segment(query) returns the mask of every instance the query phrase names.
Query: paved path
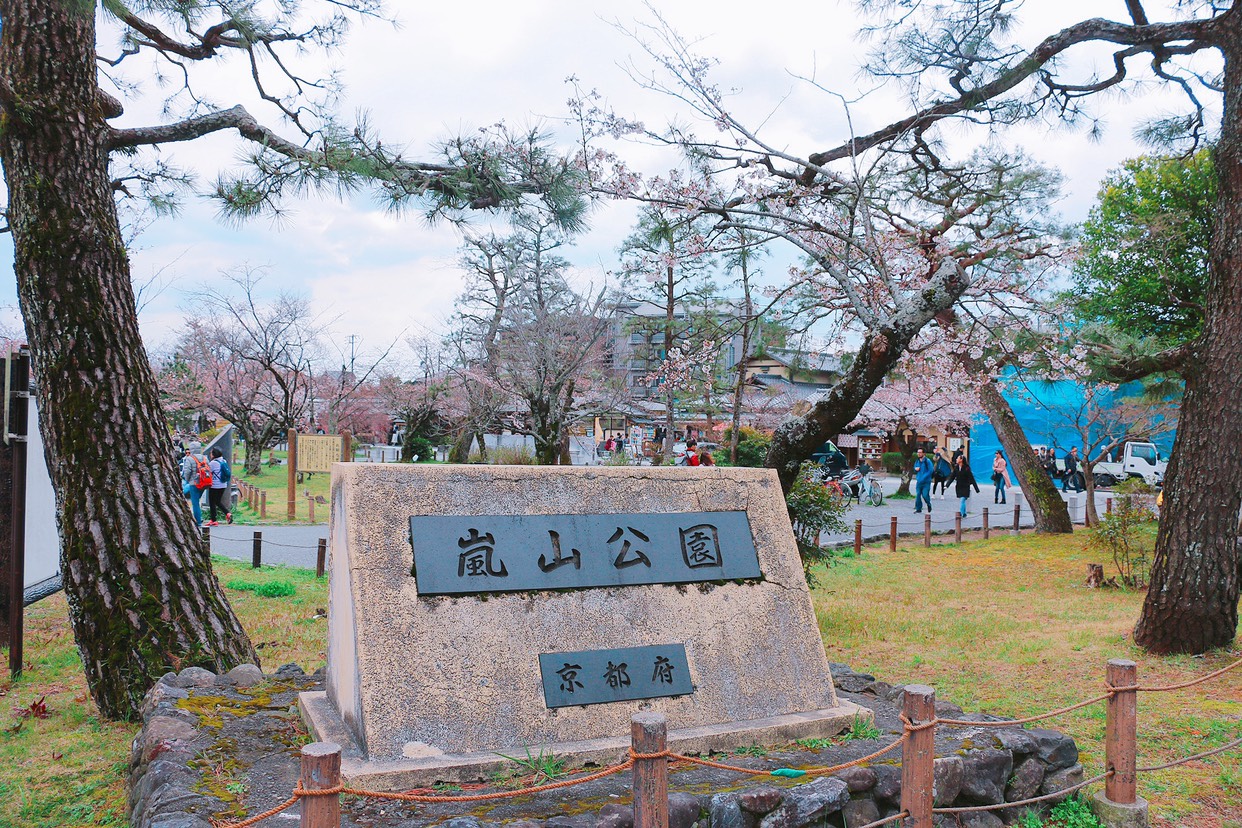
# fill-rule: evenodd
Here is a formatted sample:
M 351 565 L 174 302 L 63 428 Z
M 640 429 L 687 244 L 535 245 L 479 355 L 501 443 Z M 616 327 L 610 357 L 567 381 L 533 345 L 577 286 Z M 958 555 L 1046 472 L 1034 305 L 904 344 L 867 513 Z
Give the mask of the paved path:
M 253 532 L 262 531 L 262 560 L 264 564 L 282 564 L 309 568 L 315 566 L 318 540 L 327 537 L 327 524 L 284 526 L 273 525 L 253 526 L 223 525 L 211 528 L 211 551 L 216 554 L 247 561 L 252 560 Z M 913 500 L 886 500 L 878 507 L 853 505 L 845 516 L 848 528 L 846 532 L 824 536 L 821 541 L 826 545 L 852 544 L 854 536 L 854 520 L 862 519 L 864 540 L 874 540 L 888 537 L 892 516 L 898 516 L 898 535 L 923 535 L 925 516 L 913 512 Z M 1021 502 L 1020 526 L 1033 526 L 1033 520 L 1024 498 L 1011 491 L 1008 505 L 994 505 L 991 485 L 982 485 L 982 494 L 972 495 L 968 516 L 963 522 L 963 529 L 982 529 L 982 508 L 988 507 L 990 525 L 996 529 L 1011 528 L 1014 502 Z M 952 532 L 958 499 L 946 493 L 944 498 L 932 498 L 932 529 L 934 533 Z M 1097 508 L 1102 515 L 1110 492 L 1096 492 Z M 1085 495 L 1080 495 L 1078 510 L 1071 515 L 1080 524 L 1085 505 Z M 887 494 L 895 491 L 900 481 L 890 479 L 881 481 Z

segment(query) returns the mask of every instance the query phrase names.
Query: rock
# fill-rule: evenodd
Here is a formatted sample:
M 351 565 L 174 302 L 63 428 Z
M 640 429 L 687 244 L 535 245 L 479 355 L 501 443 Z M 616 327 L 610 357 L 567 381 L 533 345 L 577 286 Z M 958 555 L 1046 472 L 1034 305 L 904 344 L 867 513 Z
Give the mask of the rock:
M 195 687 L 204 687 L 211 686 L 216 681 L 216 674 L 210 671 L 200 667 L 188 667 L 181 671 L 177 677 L 177 686 L 184 688 Z
M 876 772 L 870 767 L 854 766 L 839 772 L 835 776 L 845 782 L 850 793 L 854 794 L 866 792 L 875 787 L 877 779 Z
M 470 816 L 462 816 L 449 819 L 442 823 L 443 828 L 481 828 L 481 823 L 476 817 Z
M 1084 775 L 1084 769 L 1080 764 L 1076 764 L 1071 767 L 1053 772 L 1047 772 L 1041 786 L 1042 794 L 1054 794 L 1059 793 L 1082 782 Z
M 614 803 L 608 803 L 601 807 L 596 824 L 596 828 L 633 828 L 634 818 L 633 811 L 631 807 Z
M 698 821 L 702 808 L 699 798 L 692 794 L 681 792 L 675 792 L 669 795 L 668 815 L 669 813 L 668 828 L 690 828 Z
M 825 815 L 839 810 L 850 798 L 845 782 L 833 777 L 822 777 L 813 781 L 787 790 L 781 805 L 762 819 L 759 824 L 763 828 L 802 828 L 821 821 Z
M 157 817 L 148 824 L 148 828 L 213 828 L 207 820 L 195 815 L 183 813 L 173 813 Z
M 1007 782 L 1013 770 L 1012 755 L 1005 751 L 985 749 L 968 752 L 963 758 L 964 772 L 960 793 L 974 802 L 982 804 L 999 804 L 1005 801 L 1004 794 Z
M 226 675 L 236 686 L 243 687 L 250 687 L 260 682 L 264 679 L 264 675 L 261 669 L 257 665 L 251 664 L 241 664 L 230 670 Z
M 969 812 L 960 816 L 960 825 L 964 828 L 1003 828 L 1004 824 L 1003 820 L 998 816 L 991 812 Z
M 595 818 L 588 814 L 568 816 L 560 815 L 550 818 L 543 823 L 547 828 L 594 828 L 595 822 Z
M 874 800 L 864 798 L 848 801 L 841 809 L 846 828 L 856 828 L 871 823 L 880 819 L 880 811 Z
M 281 678 L 300 677 L 305 675 L 303 670 L 297 663 L 291 663 L 280 666 L 276 671 L 274 675 Z
M 935 704 L 935 712 L 938 717 L 953 718 L 958 718 L 964 713 L 961 707 L 945 700 L 937 700 Z
M 144 720 L 150 717 L 162 708 L 166 710 L 173 708 L 177 700 L 188 698 L 189 694 L 187 690 L 169 683 L 164 683 L 162 679 L 148 693 L 143 702 L 140 712 Z
M 1047 767 L 1047 771 L 1054 771 L 1071 767 L 1078 761 L 1078 750 L 1072 738 L 1057 731 L 1046 729 L 1032 729 L 1027 732 L 1036 743 L 1036 755 Z
M 755 815 L 761 816 L 771 812 L 780 804 L 783 798 L 783 792 L 776 788 L 764 785 L 738 794 L 738 803 L 742 810 Z
M 860 692 L 871 694 L 879 698 L 886 698 L 888 694 L 893 690 L 892 685 L 882 681 L 874 681 Z
M 900 798 L 901 780 L 901 771 L 899 766 L 888 764 L 881 764 L 870 767 L 876 776 L 876 781 L 871 794 L 878 800 L 895 802 Z
M 934 805 L 938 807 L 946 807 L 952 804 L 959 794 L 963 783 L 964 767 L 962 758 L 957 756 L 937 758 L 934 763 L 933 777 Z
M 711 828 L 754 828 L 758 823 L 757 817 L 741 809 L 738 793 L 725 793 L 712 796 L 710 808 L 710 822 Z
M 166 750 L 171 743 L 190 740 L 199 734 L 197 729 L 187 721 L 180 718 L 160 715 L 150 719 L 140 735 L 141 745 L 140 753 L 141 761 L 149 762 Z
M 994 745 L 997 749 L 1009 751 L 1016 754 L 1027 755 L 1036 753 L 1036 743 L 1026 730 L 1016 728 L 999 730 L 994 733 Z
M 1010 779 L 1005 791 L 1005 801 L 1010 802 L 1028 799 L 1035 796 L 1044 779 L 1045 773 L 1044 767 L 1034 756 L 1017 764 Z

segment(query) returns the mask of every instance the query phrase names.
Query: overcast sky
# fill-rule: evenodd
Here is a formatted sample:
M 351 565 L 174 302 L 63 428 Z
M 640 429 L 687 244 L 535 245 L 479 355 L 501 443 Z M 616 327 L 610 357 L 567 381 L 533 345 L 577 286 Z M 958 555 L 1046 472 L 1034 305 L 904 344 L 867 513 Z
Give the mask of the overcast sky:
M 388 143 L 406 145 L 409 157 L 420 157 L 435 140 L 501 120 L 517 126 L 543 124 L 555 131 L 566 114 L 569 74 L 606 95 L 617 109 L 654 125 L 685 115 L 671 99 L 639 89 L 622 68 L 632 59 L 640 68 L 648 65 L 633 41 L 612 22 L 652 21 L 651 13 L 637 0 L 461 0 L 435 3 L 392 0 L 399 28 L 373 22 L 356 27 L 344 49 L 328 59 L 342 70 L 347 93 L 343 114 L 365 111 Z M 461 282 L 455 263 L 460 237 L 450 225 L 429 226 L 416 214 L 394 217 L 363 194 L 347 200 L 311 199 L 290 204 L 290 214 L 276 227 L 263 218 L 240 228 L 220 223 L 210 202 L 191 196 L 179 218 L 155 222 L 134 242 L 134 277 L 140 283 L 160 271 L 170 286 L 144 306 L 140 319 L 148 343 L 163 343 L 175 331 L 194 288 L 238 267 L 265 267 L 267 289 L 302 291 L 330 324 L 331 339 L 341 349 L 351 333 L 360 336 L 363 350 L 377 349 L 403 334 L 441 330 Z M 721 60 L 716 77 L 723 88 L 736 88 L 736 109 L 756 121 L 765 119 L 768 139 L 800 155 L 839 143 L 849 135 L 838 100 L 797 80 L 812 74 L 820 84 L 852 96 L 875 85 L 856 72 L 866 47 L 854 36 L 859 22 L 851 2 L 828 0 L 769 0 L 759 3 L 724 0 L 678 0 L 659 4 L 661 12 L 684 37 L 702 39 L 698 49 Z M 1083 219 L 1104 173 L 1142 150 L 1130 136 L 1136 120 L 1173 105 L 1155 88 L 1123 101 L 1113 96 L 1096 109 L 1104 118 L 1104 138 L 1093 142 L 1081 131 L 1031 125 L 1004 137 L 1066 173 L 1068 194 L 1059 209 L 1067 220 Z M 633 221 L 633 208 L 613 203 L 592 214 L 592 230 L 571 254 L 581 280 L 599 283 L 616 263 L 615 251 Z M 1024 15 L 1027 43 L 1069 23 L 1093 16 L 1126 19 L 1123 0 L 1029 0 Z M 241 147 L 230 135 L 167 148 L 163 155 L 197 170 L 202 184 L 211 182 L 219 168 L 235 163 Z M 879 90 L 855 109 L 855 129 L 862 133 L 902 114 L 902 99 L 892 88 Z M 274 126 L 277 120 L 251 100 L 229 96 L 246 85 L 244 76 L 220 73 L 211 94 L 224 107 L 240 101 Z M 121 126 L 147 124 L 159 120 L 158 89 L 149 83 L 150 100 L 129 104 Z M 655 173 L 676 162 L 647 148 L 633 149 L 634 163 Z M 8 235 L 0 236 L 0 268 L 11 275 L 12 248 Z M 16 303 L 12 275 L 0 282 L 0 306 Z M 960 131 L 949 133 L 960 147 L 980 139 Z M 1078 60 L 1084 71 L 1107 56 L 1102 52 Z M 116 53 L 106 40 L 102 52 Z

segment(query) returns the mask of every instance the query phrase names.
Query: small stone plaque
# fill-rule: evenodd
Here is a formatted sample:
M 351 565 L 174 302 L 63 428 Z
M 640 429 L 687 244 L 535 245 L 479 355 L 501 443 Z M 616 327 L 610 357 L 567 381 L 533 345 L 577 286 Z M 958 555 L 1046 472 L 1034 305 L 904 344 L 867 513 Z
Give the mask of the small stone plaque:
M 554 708 L 683 695 L 693 692 L 684 644 L 651 646 L 540 654 L 539 659 L 545 702 L 548 708 Z
M 420 596 L 704 582 L 757 578 L 762 575 L 747 513 L 740 511 L 649 514 L 493 515 L 470 517 L 448 516 L 411 516 L 410 535 L 414 558 L 411 571 Z

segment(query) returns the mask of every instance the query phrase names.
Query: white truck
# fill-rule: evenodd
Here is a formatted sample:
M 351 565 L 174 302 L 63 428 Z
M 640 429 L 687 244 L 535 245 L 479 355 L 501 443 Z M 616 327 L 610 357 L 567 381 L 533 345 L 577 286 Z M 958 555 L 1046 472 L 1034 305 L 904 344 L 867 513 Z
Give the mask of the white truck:
M 1139 477 L 1151 485 L 1161 485 L 1167 466 L 1167 461 L 1161 458 L 1158 448 L 1151 442 L 1125 442 L 1122 448 L 1120 462 L 1096 462 L 1093 468 L 1094 480 L 1096 487 L 1108 487 L 1128 478 Z

